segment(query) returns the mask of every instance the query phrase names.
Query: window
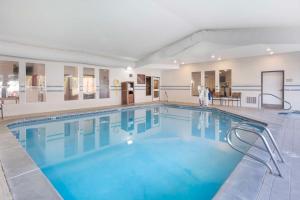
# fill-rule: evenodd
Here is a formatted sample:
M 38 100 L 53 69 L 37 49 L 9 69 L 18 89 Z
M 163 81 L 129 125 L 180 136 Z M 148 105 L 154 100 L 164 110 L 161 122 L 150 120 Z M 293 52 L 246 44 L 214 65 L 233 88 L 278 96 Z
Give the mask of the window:
M 191 82 L 192 86 L 192 96 L 198 96 L 199 94 L 198 87 L 201 86 L 201 72 L 192 72 L 192 78 Z
M 205 71 L 205 88 L 206 86 L 213 95 L 215 91 L 215 71 Z
M 220 70 L 219 73 L 219 78 L 220 92 L 220 96 L 228 97 L 231 96 L 231 84 L 232 86 L 231 79 L 231 71 L 230 69 L 228 70 Z
M 151 81 L 151 77 L 150 76 L 146 76 L 146 96 L 151 96 L 152 94 L 152 90 L 151 92 L 152 88 Z
M 95 99 L 96 92 L 95 79 L 95 75 L 94 68 L 84 68 L 83 71 L 83 99 Z
M 33 102 L 44 102 L 46 101 L 45 76 L 45 65 L 43 64 L 27 63 L 26 66 L 26 102 L 30 103 Z
M 64 69 L 64 100 L 78 100 L 79 96 L 78 81 L 78 68 L 76 67 L 65 66 Z
M 19 66 L 17 62 L 4 61 L 0 61 L 0 97 L 4 99 L 5 100 L 12 100 L 18 103 L 19 97 L 19 81 L 18 77 L 19 73 Z
M 110 95 L 109 90 L 109 70 L 105 69 L 100 69 L 99 72 L 99 86 L 100 84 L 99 98 L 109 98 Z

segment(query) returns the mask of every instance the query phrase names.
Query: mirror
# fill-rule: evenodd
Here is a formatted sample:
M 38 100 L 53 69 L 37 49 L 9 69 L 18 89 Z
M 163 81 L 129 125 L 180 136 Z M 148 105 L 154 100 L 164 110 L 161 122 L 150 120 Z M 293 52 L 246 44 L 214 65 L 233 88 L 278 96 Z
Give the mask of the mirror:
M 100 69 L 99 72 L 99 83 L 100 87 L 99 96 L 101 98 L 108 98 L 110 97 L 109 84 L 109 70 L 107 69 Z
M 83 71 L 83 99 L 95 99 L 96 93 L 95 76 L 95 69 L 93 68 L 84 68 Z
M 192 96 L 199 96 L 198 86 L 201 86 L 201 72 L 192 72 L 191 77 L 192 77 L 191 81 L 192 87 Z
M 17 62 L 5 61 L 0 61 L 0 97 L 2 101 L 2 102 L 7 103 L 7 101 L 14 103 L 18 103 L 19 101 L 19 65 Z
M 26 101 L 27 103 L 38 102 L 45 102 L 46 100 L 46 95 L 45 80 L 46 82 L 45 73 L 45 65 L 43 64 L 30 63 L 26 63 Z
M 79 99 L 78 76 L 78 68 L 76 67 L 65 66 L 64 69 L 64 99 L 65 101 L 72 100 L 77 100 Z

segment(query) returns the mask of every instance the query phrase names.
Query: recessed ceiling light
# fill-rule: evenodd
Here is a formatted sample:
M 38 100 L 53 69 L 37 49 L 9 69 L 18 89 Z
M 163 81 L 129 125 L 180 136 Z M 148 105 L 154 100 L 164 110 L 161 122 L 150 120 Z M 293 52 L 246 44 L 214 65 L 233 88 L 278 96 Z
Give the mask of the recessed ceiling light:
M 211 55 L 211 58 L 214 59 L 215 57 L 215 55 Z
M 183 62 L 180 64 L 184 65 L 186 63 Z
M 221 56 L 220 58 L 219 56 L 217 60 L 219 61 L 222 60 Z
M 177 60 L 172 61 L 176 64 L 177 62 Z
M 268 53 L 271 55 L 273 55 L 275 53 L 272 51 Z
M 132 69 L 132 67 L 131 66 L 127 66 L 126 70 L 129 71 L 133 70 Z
M 267 48 L 266 51 L 268 51 L 268 52 L 272 50 L 269 48 Z

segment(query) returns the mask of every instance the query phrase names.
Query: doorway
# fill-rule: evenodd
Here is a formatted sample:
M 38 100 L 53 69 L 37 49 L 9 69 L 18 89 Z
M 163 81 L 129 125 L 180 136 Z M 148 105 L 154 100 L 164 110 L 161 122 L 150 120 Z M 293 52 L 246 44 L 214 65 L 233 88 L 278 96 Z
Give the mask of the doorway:
M 215 71 L 205 71 L 205 87 L 207 87 L 212 95 L 213 94 L 215 93 Z
M 151 96 L 152 94 L 152 80 L 151 76 L 146 76 L 146 96 Z
M 160 78 L 158 77 L 153 77 L 153 97 L 152 95 L 153 101 L 159 101 L 160 99 L 160 88 L 159 90 L 160 86 Z
M 284 107 L 284 71 L 263 71 L 261 74 L 261 86 L 262 84 L 261 91 L 262 95 L 261 96 L 261 102 L 262 107 L 267 108 L 279 109 L 283 109 Z

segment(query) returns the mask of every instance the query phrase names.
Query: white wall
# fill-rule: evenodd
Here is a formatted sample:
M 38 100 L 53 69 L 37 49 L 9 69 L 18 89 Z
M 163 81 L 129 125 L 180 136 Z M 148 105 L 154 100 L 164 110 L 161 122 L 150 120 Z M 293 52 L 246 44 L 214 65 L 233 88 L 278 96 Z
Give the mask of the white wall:
M 19 63 L 20 97 L 20 104 L 6 103 L 5 108 L 5 115 L 8 116 L 62 110 L 113 105 L 121 105 L 121 99 L 120 83 L 123 81 L 135 81 L 135 103 L 152 102 L 152 96 L 146 96 L 145 85 L 136 85 L 136 78 L 137 73 L 145 74 L 147 76 L 156 76 L 161 77 L 161 99 L 165 100 L 164 90 L 168 92 L 169 101 L 186 102 L 198 103 L 198 98 L 191 96 L 191 72 L 202 71 L 202 84 L 204 84 L 204 71 L 216 70 L 216 89 L 218 92 L 219 86 L 218 70 L 232 69 L 232 90 L 236 92 L 242 92 L 242 106 L 252 107 L 256 107 L 258 104 L 246 104 L 246 97 L 258 97 L 261 87 L 261 71 L 280 70 L 285 70 L 285 99 L 293 104 L 294 109 L 300 110 L 300 53 L 294 53 L 290 54 L 285 54 L 269 56 L 252 57 L 232 60 L 226 60 L 218 62 L 203 63 L 183 65 L 180 69 L 172 70 L 167 70 L 147 69 L 137 68 L 132 71 L 133 77 L 129 77 L 129 73 L 123 68 L 108 68 L 110 71 L 110 98 L 106 99 L 98 99 L 99 94 L 97 89 L 96 99 L 88 100 L 83 100 L 83 94 L 80 90 L 80 99 L 72 101 L 64 101 L 64 66 L 78 66 L 80 81 L 80 86 L 82 86 L 82 75 L 83 67 L 91 67 L 96 69 L 97 88 L 99 87 L 98 76 L 99 76 L 98 69 L 106 67 L 96 67 L 92 65 L 72 63 L 68 63 L 26 59 L 13 57 L 0 56 L 0 61 L 15 61 Z M 45 64 L 46 70 L 47 102 L 38 103 L 26 103 L 25 94 L 25 65 L 27 62 Z M 120 81 L 118 85 L 115 85 L 116 80 Z
M 161 98 L 165 100 L 164 90 L 166 90 L 170 101 L 183 102 L 188 102 L 197 103 L 198 101 L 197 97 L 192 97 L 190 88 L 191 84 L 191 72 L 202 71 L 202 83 L 204 86 L 204 71 L 216 70 L 216 91 L 219 91 L 219 75 L 218 70 L 231 69 L 232 71 L 232 92 L 242 92 L 242 106 L 251 107 L 257 107 L 257 104 L 246 104 L 246 97 L 257 97 L 261 91 L 261 71 L 281 70 L 285 70 L 285 100 L 290 101 L 292 104 L 294 109 L 300 110 L 300 52 L 297 53 L 285 54 L 266 56 L 253 57 L 215 62 L 193 64 L 189 64 L 181 66 L 180 69 L 174 70 L 166 70 L 162 71 L 162 93 Z
M 147 76 L 156 76 L 160 77 L 160 70 L 142 69 L 133 69 L 132 72 L 133 76 L 129 78 L 129 73 L 123 68 L 112 68 L 100 67 L 92 65 L 72 63 L 55 62 L 49 61 L 25 59 L 12 57 L 0 56 L 0 61 L 15 61 L 19 63 L 20 98 L 20 104 L 15 104 L 6 101 L 4 111 L 5 116 L 9 116 L 34 113 L 73 109 L 102 106 L 117 105 L 121 105 L 121 91 L 120 85 L 122 81 L 134 81 L 136 90 L 135 93 L 135 103 L 152 102 L 152 96 L 146 96 L 145 85 L 136 84 L 137 78 L 137 73 L 145 74 Z M 82 91 L 81 90 L 79 100 L 68 101 L 64 101 L 64 66 L 74 66 L 78 67 L 80 80 L 78 86 L 82 86 L 83 67 L 95 68 L 96 82 L 97 90 L 96 95 L 96 99 L 84 100 Z M 25 78 L 26 70 L 25 66 L 27 62 L 34 63 L 45 64 L 46 84 L 47 87 L 46 102 L 32 103 L 26 103 L 25 86 Z M 105 68 L 110 70 L 110 98 L 104 99 L 99 99 L 99 82 L 98 77 L 100 68 Z M 115 80 L 119 80 L 119 84 L 115 86 Z

